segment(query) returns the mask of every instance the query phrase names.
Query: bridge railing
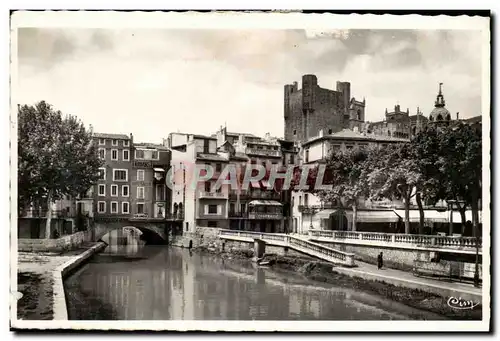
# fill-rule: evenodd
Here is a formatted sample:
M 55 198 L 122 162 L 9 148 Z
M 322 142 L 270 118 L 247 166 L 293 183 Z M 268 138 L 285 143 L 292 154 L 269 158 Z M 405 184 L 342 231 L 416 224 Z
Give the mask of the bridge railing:
M 309 230 L 308 233 L 310 237 L 319 237 L 343 240 L 351 240 L 354 242 L 371 241 L 380 242 L 397 245 L 416 245 L 438 247 L 476 248 L 476 237 L 457 237 L 449 236 L 427 235 L 403 234 L 368 232 L 345 231 L 327 230 Z M 482 246 L 482 238 L 478 238 L 480 249 Z
M 344 252 L 316 243 L 304 239 L 289 235 L 282 234 L 264 233 L 248 231 L 220 230 L 219 236 L 224 237 L 234 237 L 254 239 L 259 239 L 271 241 L 276 241 L 305 253 L 308 254 L 317 253 L 314 255 L 335 263 L 342 263 L 349 266 L 354 266 L 354 254 Z

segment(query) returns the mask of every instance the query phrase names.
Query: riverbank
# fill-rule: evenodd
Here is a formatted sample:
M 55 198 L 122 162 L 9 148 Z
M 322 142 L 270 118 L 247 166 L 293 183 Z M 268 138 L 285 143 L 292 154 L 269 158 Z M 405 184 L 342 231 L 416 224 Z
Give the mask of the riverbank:
M 105 243 L 89 243 L 83 244 L 76 249 L 70 251 L 59 253 L 18 252 L 18 282 L 17 291 L 21 293 L 22 297 L 17 301 L 17 318 L 25 320 L 47 320 L 65 318 L 65 304 L 64 289 L 62 285 L 62 279 L 66 272 L 70 271 L 104 247 Z
M 367 279 L 348 273 L 343 272 L 341 268 L 332 267 L 332 264 L 317 261 L 310 258 L 281 256 L 273 254 L 267 254 L 264 260 L 269 262 L 269 267 L 274 267 L 281 270 L 285 270 L 300 274 L 306 278 L 316 281 L 330 284 L 341 287 L 355 289 L 379 295 L 393 301 L 401 303 L 414 308 L 440 315 L 449 319 L 458 320 L 482 320 L 482 306 L 478 305 L 473 309 L 459 309 L 451 308 L 448 304 L 449 297 L 445 297 L 432 293 L 421 290 L 398 286 L 379 280 L 371 279 Z M 211 254 L 221 258 L 233 261 L 247 262 L 251 262 L 254 255 L 253 250 L 241 250 L 221 251 L 215 248 L 197 247 L 193 251 L 202 253 Z

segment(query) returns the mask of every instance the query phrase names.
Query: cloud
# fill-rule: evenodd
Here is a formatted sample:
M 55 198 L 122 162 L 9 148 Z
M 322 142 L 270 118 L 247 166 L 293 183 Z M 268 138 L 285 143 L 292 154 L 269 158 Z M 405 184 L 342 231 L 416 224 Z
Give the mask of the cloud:
M 444 82 L 445 96 L 450 113 L 460 111 L 465 118 L 480 114 L 481 84 L 481 61 L 479 33 L 474 31 L 378 30 L 307 31 L 301 30 L 176 30 L 131 29 L 121 30 L 87 29 L 19 29 L 19 88 L 15 96 L 24 104 L 44 99 L 62 111 L 75 114 L 100 131 L 132 133 L 142 140 L 160 140 L 173 130 L 210 133 L 226 121 L 230 130 L 248 131 L 263 135 L 267 132 L 283 136 L 283 85 L 300 80 L 302 75 L 312 73 L 317 75 L 320 86 L 333 89 L 337 80 L 350 81 L 352 95 L 358 99 L 367 98 L 367 120 L 381 120 L 386 107 L 391 108 L 398 102 L 413 113 L 418 105 L 427 114 L 431 111 L 439 82 Z

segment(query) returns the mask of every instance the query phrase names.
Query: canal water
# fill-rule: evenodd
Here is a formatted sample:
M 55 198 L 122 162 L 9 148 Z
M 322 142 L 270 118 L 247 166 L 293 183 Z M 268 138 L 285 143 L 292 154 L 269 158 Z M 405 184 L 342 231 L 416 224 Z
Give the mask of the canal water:
M 230 260 L 223 260 L 215 256 L 193 253 L 188 250 L 163 246 L 109 246 L 106 250 L 98 255 L 65 280 L 65 286 L 69 318 L 73 320 L 394 320 L 435 319 L 440 318 L 375 295 L 308 280 L 294 273 L 268 268 L 260 268 L 254 265 Z

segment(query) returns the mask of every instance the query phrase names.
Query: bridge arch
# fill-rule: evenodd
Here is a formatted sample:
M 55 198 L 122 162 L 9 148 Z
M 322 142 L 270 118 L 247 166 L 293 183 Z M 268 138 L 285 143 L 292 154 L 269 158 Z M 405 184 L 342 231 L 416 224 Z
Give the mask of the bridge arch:
M 160 224 L 153 224 L 145 222 L 129 222 L 126 221 L 122 222 L 104 223 L 99 223 L 100 226 L 96 228 L 96 234 L 94 240 L 102 240 L 108 244 L 117 242 L 112 240 L 122 240 L 131 234 L 136 234 L 138 238 L 144 241 L 148 244 L 157 245 L 166 244 L 168 237 L 164 227 Z

